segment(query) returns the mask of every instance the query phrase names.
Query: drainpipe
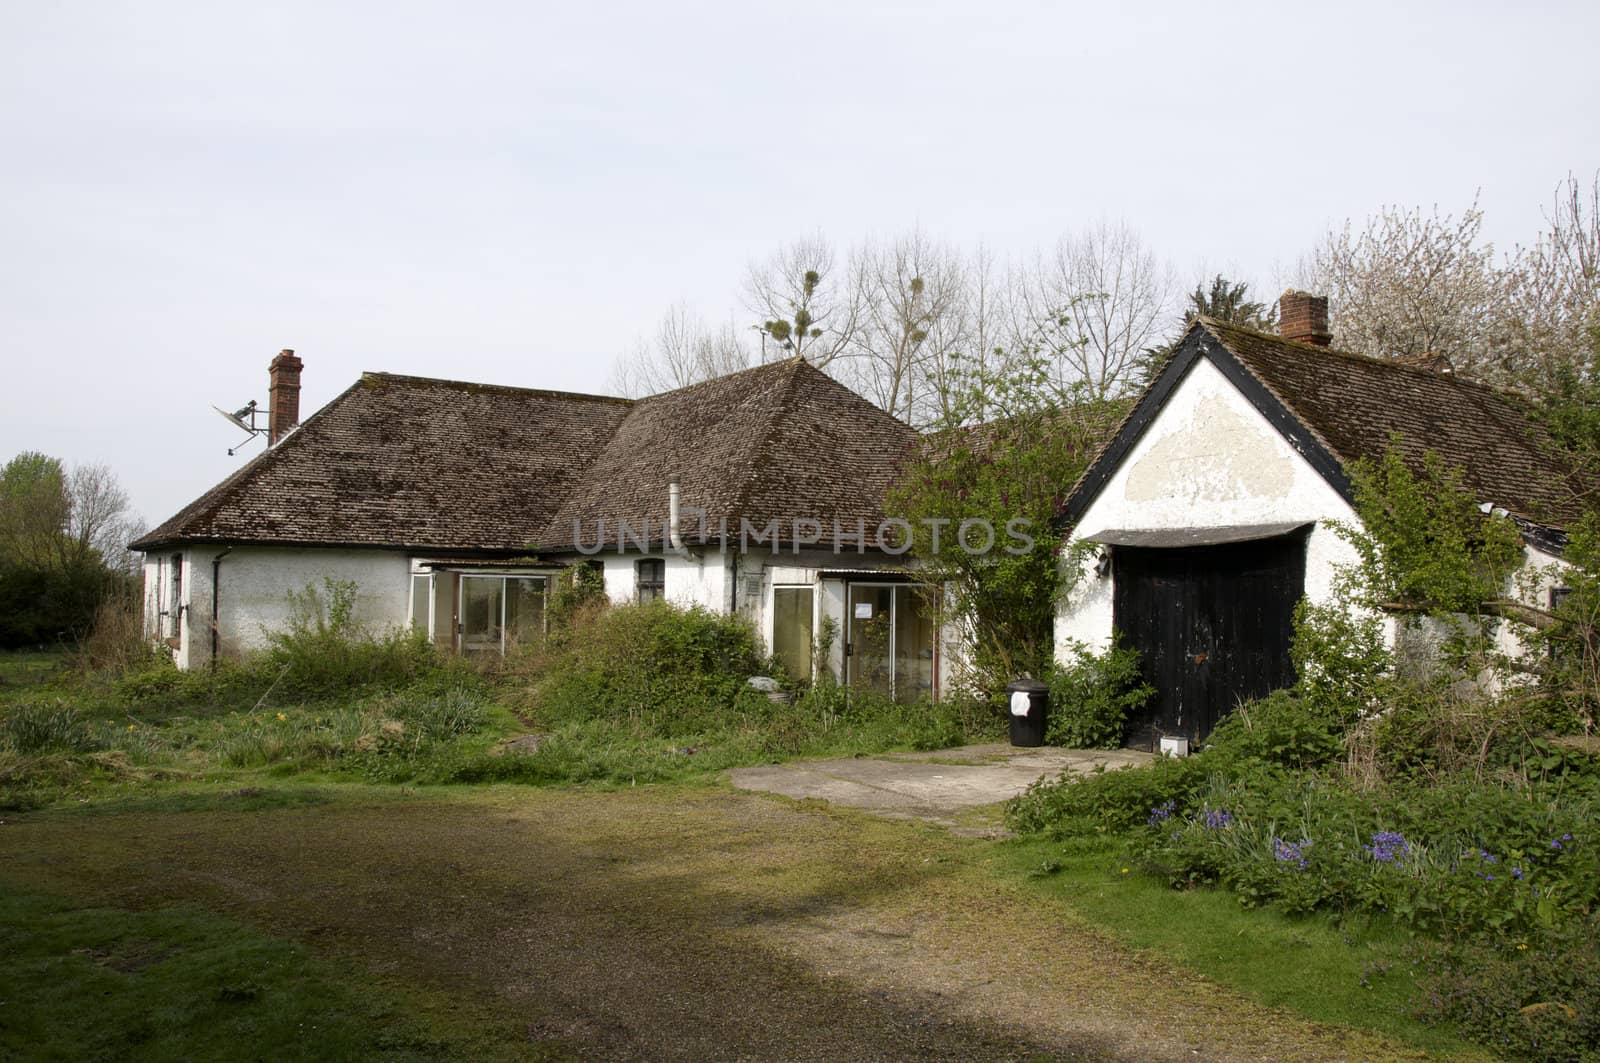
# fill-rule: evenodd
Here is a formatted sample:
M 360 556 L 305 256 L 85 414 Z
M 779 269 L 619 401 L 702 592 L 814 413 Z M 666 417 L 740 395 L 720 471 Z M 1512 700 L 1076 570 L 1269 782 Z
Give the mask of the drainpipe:
M 219 619 L 220 573 L 222 560 L 233 550 L 234 546 L 229 546 L 213 557 L 213 577 L 211 601 L 211 652 L 209 668 L 216 669 L 219 651 Z
M 687 553 L 681 533 L 680 492 L 680 483 L 678 477 L 673 477 L 669 482 L 669 502 L 668 535 L 669 543 L 673 552 L 682 555 Z

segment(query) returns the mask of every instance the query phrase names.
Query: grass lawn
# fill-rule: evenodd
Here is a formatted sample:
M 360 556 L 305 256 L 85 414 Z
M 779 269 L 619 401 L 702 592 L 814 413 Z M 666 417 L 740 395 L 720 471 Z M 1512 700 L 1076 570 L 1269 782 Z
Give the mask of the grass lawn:
M 563 1058 L 560 1047 L 527 1042 L 518 1026 L 465 996 L 356 974 L 348 965 L 309 954 L 305 947 L 266 935 L 241 922 L 192 907 L 167 907 L 151 911 L 90 908 L 38 894 L 6 893 L 0 903 L 0 1058 L 42 1060 L 271 1058 L 277 1060 L 495 1058 Z
M 889 706 L 871 715 L 732 720 L 722 731 L 670 738 L 641 735 L 617 718 L 569 722 L 545 730 L 535 750 L 496 752 L 504 737 L 535 728 L 481 683 L 469 702 L 436 685 L 336 702 L 218 708 L 158 692 L 130 705 L 113 689 L 60 682 L 58 655 L 0 653 L 0 1058 L 229 1058 L 238 1044 L 271 1058 L 476 1057 L 561 1053 L 693 1058 L 1028 1057 L 1402 1058 L 1470 1052 L 1448 1034 L 1407 1017 L 1410 977 L 1398 935 L 1245 911 L 1220 892 L 1175 893 L 1139 874 L 1122 875 L 1116 851 L 956 838 L 941 830 L 728 791 L 720 769 L 778 759 L 913 747 L 939 732 L 912 709 Z
M 4 943 L 15 952 L 0 1028 L 25 1058 L 87 1054 L 208 1057 L 240 1035 L 274 1058 L 310 1054 L 303 1029 L 315 1025 L 346 1057 L 480 1056 L 538 1051 L 665 1058 L 1193 1058 L 1416 1058 L 1461 1048 L 1445 1036 L 1402 1019 L 1392 973 L 1370 990 L 1358 986 L 1370 950 L 1337 942 L 1334 932 L 1107 875 L 1103 856 L 1071 864 L 1042 846 L 964 840 L 935 829 L 743 794 L 706 782 L 596 791 L 517 787 L 409 788 L 281 782 L 236 792 L 177 788 L 111 803 L 3 815 Z M 1049 858 L 1061 870 L 1030 877 Z
M 1065 846 L 1059 842 L 1025 840 L 998 845 L 989 858 L 995 873 L 1022 883 L 1132 947 L 1175 962 L 1266 1005 L 1286 1008 L 1316 1021 L 1373 1030 L 1440 1052 L 1477 1054 L 1446 1029 L 1420 1024 L 1410 1016 L 1415 972 L 1405 950 L 1410 937 L 1388 925 L 1352 920 L 1345 924 L 1323 916 L 1295 918 L 1267 909 L 1243 910 L 1232 893 L 1217 889 L 1176 890 L 1131 868 L 1116 844 Z

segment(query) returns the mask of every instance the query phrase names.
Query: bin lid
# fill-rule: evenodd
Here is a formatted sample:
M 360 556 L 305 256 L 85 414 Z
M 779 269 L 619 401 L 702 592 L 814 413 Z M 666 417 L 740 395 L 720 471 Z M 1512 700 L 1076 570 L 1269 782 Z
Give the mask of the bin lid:
M 1048 684 L 1036 679 L 1023 678 L 1012 681 L 1006 688 L 1007 693 L 1024 692 L 1031 694 L 1048 693 Z

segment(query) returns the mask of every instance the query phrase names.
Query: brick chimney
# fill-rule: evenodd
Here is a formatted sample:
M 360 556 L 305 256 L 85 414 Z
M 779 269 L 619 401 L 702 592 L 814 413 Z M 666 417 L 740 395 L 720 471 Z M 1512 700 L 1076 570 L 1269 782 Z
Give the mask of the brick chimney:
M 291 349 L 284 349 L 270 362 L 269 411 L 268 421 L 269 435 L 269 445 L 274 445 L 291 430 L 298 425 L 300 380 L 303 363 Z
M 1328 298 L 1290 289 L 1281 296 L 1279 302 L 1279 334 L 1286 339 L 1326 347 L 1332 343 L 1332 333 L 1329 327 Z

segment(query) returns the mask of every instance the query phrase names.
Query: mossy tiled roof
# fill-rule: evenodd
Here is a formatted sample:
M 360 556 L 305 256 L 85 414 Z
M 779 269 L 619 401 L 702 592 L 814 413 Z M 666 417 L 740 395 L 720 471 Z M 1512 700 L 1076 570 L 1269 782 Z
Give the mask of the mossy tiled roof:
M 574 520 L 583 522 L 584 543 L 592 543 L 597 520 L 605 519 L 612 540 L 618 519 L 649 519 L 658 532 L 667 514 L 668 480 L 680 478 L 684 506 L 704 508 L 714 529 L 726 518 L 736 536 L 741 517 L 758 525 L 797 518 L 876 526 L 899 462 L 916 438 L 913 430 L 801 360 L 766 365 L 639 401 L 371 373 L 301 424 L 299 428 L 134 544 L 138 550 L 187 541 L 305 545 L 384 546 L 433 551 L 557 551 L 572 547 Z

